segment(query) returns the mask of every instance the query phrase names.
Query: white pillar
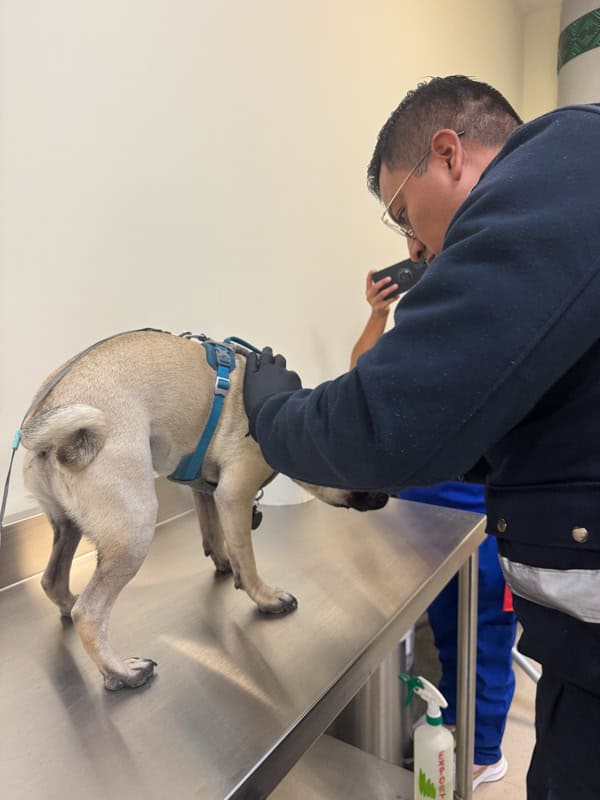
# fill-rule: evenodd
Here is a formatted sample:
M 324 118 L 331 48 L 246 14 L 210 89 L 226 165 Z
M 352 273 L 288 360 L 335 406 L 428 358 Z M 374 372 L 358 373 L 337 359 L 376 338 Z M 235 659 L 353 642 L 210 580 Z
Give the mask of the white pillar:
M 600 0 L 563 0 L 558 51 L 558 106 L 570 104 L 600 102 Z

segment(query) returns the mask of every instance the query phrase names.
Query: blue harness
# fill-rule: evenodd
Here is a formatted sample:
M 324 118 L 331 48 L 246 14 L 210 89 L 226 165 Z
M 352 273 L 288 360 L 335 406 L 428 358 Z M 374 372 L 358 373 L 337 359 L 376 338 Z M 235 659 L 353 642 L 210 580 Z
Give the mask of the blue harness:
M 237 337 L 228 337 L 222 342 L 216 342 L 203 335 L 182 334 L 185 338 L 198 340 L 204 347 L 207 362 L 216 372 L 213 401 L 209 416 L 204 430 L 194 452 L 184 456 L 173 473 L 167 477 L 169 480 L 189 486 L 195 490 L 210 494 L 214 493 L 216 485 L 202 478 L 201 474 L 203 461 L 220 419 L 225 397 L 230 386 L 230 372 L 234 370 L 236 365 L 235 358 L 236 349 L 234 343 L 258 353 L 259 349 Z

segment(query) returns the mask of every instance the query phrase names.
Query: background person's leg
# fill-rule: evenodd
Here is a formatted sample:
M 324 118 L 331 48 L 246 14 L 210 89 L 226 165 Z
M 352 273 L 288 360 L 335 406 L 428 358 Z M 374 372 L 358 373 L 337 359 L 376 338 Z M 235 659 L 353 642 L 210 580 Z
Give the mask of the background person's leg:
M 498 559 L 497 543 L 495 537 L 487 537 L 479 549 L 478 594 L 477 669 L 475 716 L 475 749 L 474 764 L 479 765 L 494 765 L 501 759 L 500 747 L 508 713 L 514 692 L 515 679 L 512 667 L 512 648 L 516 631 L 516 615 L 512 612 L 503 612 L 505 582 Z M 438 686 L 450 705 L 443 714 L 445 724 L 454 725 L 456 721 L 457 643 L 458 577 L 455 577 L 428 608 L 429 619 L 442 668 L 442 674 Z M 405 489 L 398 495 L 405 499 L 486 514 L 483 489 L 480 485 L 457 482 L 445 482 L 429 487 Z
M 511 652 L 516 630 L 516 618 L 513 612 L 503 612 L 504 581 L 498 561 L 496 541 L 493 537 L 488 537 L 479 548 L 479 575 L 476 702 L 475 711 L 475 750 L 474 763 L 478 765 L 496 764 L 501 758 L 501 743 L 507 717 L 514 691 L 515 682 Z M 442 667 L 442 675 L 439 686 L 450 706 L 444 712 L 444 722 L 453 726 L 456 722 L 457 629 L 458 581 L 455 577 L 430 606 L 428 613 Z

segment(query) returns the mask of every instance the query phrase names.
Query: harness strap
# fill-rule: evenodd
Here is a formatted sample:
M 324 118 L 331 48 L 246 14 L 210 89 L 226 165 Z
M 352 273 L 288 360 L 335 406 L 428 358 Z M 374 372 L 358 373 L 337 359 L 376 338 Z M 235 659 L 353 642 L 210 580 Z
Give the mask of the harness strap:
M 235 336 L 231 336 L 226 338 L 225 338 L 224 342 L 228 344 L 233 343 L 236 352 L 241 352 L 245 355 L 244 351 L 252 351 L 257 354 L 261 352 L 260 349 L 245 340 Z M 241 347 L 235 347 L 235 345 L 239 345 Z
M 216 375 L 213 402 L 205 428 L 194 452 L 183 457 L 175 471 L 167 478 L 176 482 L 189 483 L 195 481 L 199 478 L 204 458 L 219 422 L 226 393 L 230 387 L 229 373 L 235 368 L 235 353 L 231 345 L 209 341 L 202 341 L 207 360 L 211 367 L 216 370 Z

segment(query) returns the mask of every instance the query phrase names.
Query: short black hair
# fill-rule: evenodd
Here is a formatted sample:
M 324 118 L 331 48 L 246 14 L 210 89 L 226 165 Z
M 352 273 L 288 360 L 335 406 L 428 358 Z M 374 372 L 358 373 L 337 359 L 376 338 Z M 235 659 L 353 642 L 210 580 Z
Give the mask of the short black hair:
M 465 138 L 486 146 L 502 146 L 510 134 L 523 121 L 502 94 L 491 86 L 462 75 L 444 77 L 434 77 L 420 84 L 406 95 L 398 107 L 394 110 L 381 130 L 368 169 L 367 181 L 369 190 L 380 199 L 379 175 L 383 163 L 389 168 L 410 167 L 422 156 L 424 149 L 436 131 L 444 128 L 465 132 Z

